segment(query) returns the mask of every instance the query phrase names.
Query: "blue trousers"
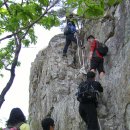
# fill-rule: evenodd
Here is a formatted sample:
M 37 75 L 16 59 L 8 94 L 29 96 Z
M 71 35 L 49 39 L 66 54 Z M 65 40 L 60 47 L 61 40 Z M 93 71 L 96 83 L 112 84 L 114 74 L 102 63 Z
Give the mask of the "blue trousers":
M 63 53 L 67 53 L 68 48 L 72 41 L 76 44 L 77 44 L 77 41 L 75 37 L 74 38 L 74 34 L 70 34 L 66 35 L 66 41 L 63 51 Z

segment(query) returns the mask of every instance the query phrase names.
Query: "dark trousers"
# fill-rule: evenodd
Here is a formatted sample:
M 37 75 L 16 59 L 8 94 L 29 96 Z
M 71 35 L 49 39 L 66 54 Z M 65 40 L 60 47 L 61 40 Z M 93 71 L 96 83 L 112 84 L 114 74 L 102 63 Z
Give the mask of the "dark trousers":
M 103 66 L 104 62 L 104 59 L 102 58 L 96 57 L 92 57 L 90 65 L 90 70 L 94 69 L 95 71 L 97 69 L 100 75 L 101 72 L 104 72 L 105 74 L 104 68 L 104 64 Z
M 77 41 L 75 37 L 74 38 L 74 34 L 69 34 L 67 35 L 66 36 L 66 41 L 63 51 L 63 53 L 67 53 L 68 48 L 72 41 L 77 44 Z
M 86 104 L 80 103 L 79 108 L 79 113 L 81 117 L 85 122 L 88 127 L 87 130 L 99 130 L 98 118 L 97 117 L 96 105 L 94 103 L 90 103 Z

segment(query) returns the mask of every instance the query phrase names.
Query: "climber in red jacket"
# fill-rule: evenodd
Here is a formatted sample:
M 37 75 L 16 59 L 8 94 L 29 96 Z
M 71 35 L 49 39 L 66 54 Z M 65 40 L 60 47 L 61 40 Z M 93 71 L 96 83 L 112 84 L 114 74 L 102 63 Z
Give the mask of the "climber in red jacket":
M 90 35 L 87 39 L 87 40 L 90 45 L 90 51 L 89 55 L 90 65 L 90 69 L 91 71 L 96 72 L 96 70 L 98 70 L 100 77 L 101 80 L 102 78 L 103 77 L 105 73 L 104 68 L 104 64 L 103 66 L 104 62 L 104 59 L 102 55 L 96 50 L 98 42 L 93 35 Z

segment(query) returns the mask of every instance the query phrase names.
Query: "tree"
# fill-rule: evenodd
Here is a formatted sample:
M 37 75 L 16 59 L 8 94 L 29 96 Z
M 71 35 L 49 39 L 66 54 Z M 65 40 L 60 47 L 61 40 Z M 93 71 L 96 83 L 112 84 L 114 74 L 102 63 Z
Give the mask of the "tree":
M 106 10 L 108 10 L 111 6 L 115 6 L 119 4 L 122 0 L 61 0 L 62 4 L 61 3 L 61 7 L 57 12 L 59 17 L 61 18 L 66 17 L 64 16 L 69 16 L 70 13 L 73 13 L 73 22 L 74 20 L 78 28 L 81 27 L 81 28 L 85 26 L 85 21 L 87 20 L 91 21 L 89 20 L 96 20 L 104 17 L 104 14 L 107 15 Z M 65 23 L 66 21 L 63 19 L 62 19 L 61 24 Z
M 15 76 L 15 71 L 16 67 L 20 65 L 19 61 L 18 60 L 22 45 L 23 46 L 27 47 L 31 44 L 36 44 L 37 37 L 35 35 L 34 26 L 37 25 L 43 26 L 44 28 L 49 29 L 53 26 L 57 26 L 59 25 L 59 21 L 55 10 L 54 12 L 54 7 L 58 4 L 59 0 L 0 0 L 0 35 L 7 34 L 6 36 L 0 39 L 0 44 L 4 46 L 5 47 L 0 48 L 0 70 L 5 69 L 10 72 L 10 76 L 5 87 L 3 89 L 0 95 L 0 109 L 4 101 L 4 98 L 6 94 L 9 90 L 13 83 Z M 4 45 L 3 44 L 3 40 L 4 41 L 8 42 Z M 3 76 L 1 72 L 0 74 L 2 76 Z
M 109 7 L 114 6 L 120 3 L 123 0 L 67 0 L 65 1 L 63 0 L 64 6 L 65 8 L 66 6 L 67 12 L 69 12 L 70 13 L 72 9 L 77 9 L 77 15 L 82 17 L 83 18 L 91 19 L 95 18 L 99 18 L 103 16 L 106 8 Z

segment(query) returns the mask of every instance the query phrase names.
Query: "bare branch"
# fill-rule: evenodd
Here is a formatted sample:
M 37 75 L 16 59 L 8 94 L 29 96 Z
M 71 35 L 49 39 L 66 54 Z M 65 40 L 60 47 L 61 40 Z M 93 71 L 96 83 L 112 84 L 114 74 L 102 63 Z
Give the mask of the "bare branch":
M 2 41 L 8 38 L 10 38 L 15 34 L 10 34 L 12 35 L 9 35 L 5 37 L 0 39 L 0 41 Z
M 29 3 L 29 1 L 27 0 L 26 1 L 27 6 Z
M 28 27 L 26 31 L 20 40 L 24 39 L 26 36 L 28 32 L 31 27 L 29 27 L 29 29 Z
M 5 5 L 8 1 L 9 0 L 4 0 L 4 2 L 0 7 L 0 8 Z
M 5 70 L 10 71 L 12 70 L 8 68 L 9 64 L 7 65 L 4 64 L 4 61 L 3 63 Z
M 12 15 L 12 14 L 9 8 L 7 3 L 5 2 L 6 9 L 7 9 L 10 15 Z M 16 39 L 16 35 L 13 31 L 13 37 L 14 35 L 16 46 L 18 44 L 17 37 Z M 5 1 L 6 0 L 4 0 L 4 1 Z M 8 36 L 7 35 L 7 37 L 8 37 Z
M 19 36 L 15 34 L 14 36 L 16 47 L 16 49 L 19 44 L 18 40 L 19 38 Z
M 7 1 L 9 0 L 4 0 L 4 4 L 6 7 L 9 13 L 10 15 L 11 13 L 11 12 L 8 6 Z
M 5 70 L 10 71 L 12 70 L 7 67 L 9 66 L 5 66 Z
M 24 1 L 23 3 L 23 0 L 21 1 L 21 5 L 23 5 Z
M 0 29 L 4 29 L 5 31 L 5 28 L 0 27 Z

